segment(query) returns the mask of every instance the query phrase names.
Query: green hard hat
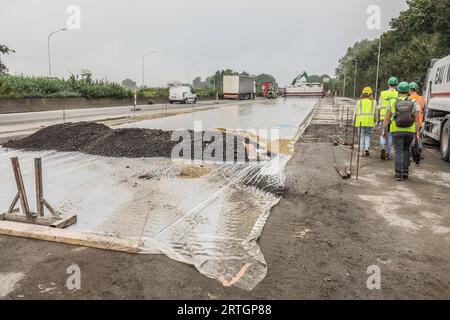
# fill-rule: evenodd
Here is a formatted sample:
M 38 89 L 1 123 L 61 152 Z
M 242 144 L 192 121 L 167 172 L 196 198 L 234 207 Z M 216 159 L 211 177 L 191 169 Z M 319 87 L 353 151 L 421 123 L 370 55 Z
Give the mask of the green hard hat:
M 394 86 L 398 85 L 399 83 L 398 79 L 395 77 L 391 77 L 388 82 L 389 85 Z
M 400 93 L 409 93 L 410 87 L 408 82 L 402 82 L 398 85 L 397 90 Z
M 413 90 L 418 91 L 419 89 L 419 85 L 415 82 L 411 82 L 409 85 L 410 90 Z

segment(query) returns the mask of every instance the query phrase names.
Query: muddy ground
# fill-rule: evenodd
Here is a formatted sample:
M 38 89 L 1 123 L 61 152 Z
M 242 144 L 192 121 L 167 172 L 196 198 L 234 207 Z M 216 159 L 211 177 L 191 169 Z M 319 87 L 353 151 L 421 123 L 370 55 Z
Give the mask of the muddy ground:
M 400 183 L 393 180 L 393 161 L 380 161 L 375 151 L 369 158 L 362 158 L 359 181 L 341 179 L 334 170 L 335 163 L 345 164 L 349 159 L 349 149 L 345 146 L 334 146 L 333 140 L 326 137 L 335 130 L 333 126 L 311 128 L 295 147 L 295 153 L 286 169 L 286 192 L 278 205 L 273 208 L 259 242 L 268 265 L 268 276 L 251 292 L 233 288 L 225 288 L 218 282 L 202 276 L 194 267 L 173 261 L 162 255 L 132 255 L 17 238 L 0 236 L 0 279 L 7 299 L 76 299 L 99 298 L 126 299 L 382 299 L 450 299 L 450 293 L 450 183 L 450 164 L 440 160 L 435 150 L 425 149 L 425 162 L 421 167 L 412 169 L 410 180 Z M 75 263 L 81 268 L 81 290 L 69 291 L 65 286 L 67 277 L 66 268 Z M 377 265 L 381 271 L 381 290 L 369 290 L 366 285 L 368 266 Z

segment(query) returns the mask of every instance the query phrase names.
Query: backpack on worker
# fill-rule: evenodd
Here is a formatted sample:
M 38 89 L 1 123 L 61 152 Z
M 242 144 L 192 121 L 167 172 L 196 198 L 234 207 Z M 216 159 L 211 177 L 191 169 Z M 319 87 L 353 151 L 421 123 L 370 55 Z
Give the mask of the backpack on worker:
M 404 100 L 397 99 L 395 106 L 395 112 L 393 118 L 395 121 L 397 127 L 402 128 L 406 128 L 412 126 L 415 122 L 415 106 L 413 101 L 408 99 Z

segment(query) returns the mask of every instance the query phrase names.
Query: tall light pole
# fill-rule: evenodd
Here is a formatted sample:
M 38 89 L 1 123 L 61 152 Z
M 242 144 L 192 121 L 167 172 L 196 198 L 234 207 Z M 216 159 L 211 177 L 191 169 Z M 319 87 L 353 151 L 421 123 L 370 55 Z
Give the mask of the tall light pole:
M 381 37 L 380 35 L 379 43 L 378 56 L 377 69 L 376 76 L 375 93 L 375 99 L 377 100 L 378 95 L 379 79 L 380 62 L 381 52 Z
M 66 31 L 67 29 L 68 28 L 64 28 L 51 32 L 48 36 L 48 59 L 49 77 L 53 76 L 52 75 L 51 68 L 51 51 L 50 40 L 52 35 L 59 32 Z
M 196 62 L 191 64 L 188 66 L 188 84 L 190 85 L 191 80 L 190 79 L 190 74 L 191 68 L 195 65 L 201 64 L 198 62 Z
M 145 53 L 142 58 L 142 87 L 146 86 L 145 85 L 145 57 L 151 54 L 157 53 L 157 51 L 152 51 Z
M 354 82 L 354 88 L 353 97 L 356 98 L 356 90 L 357 78 L 358 64 L 358 60 L 356 59 L 355 69 Z
M 346 85 L 346 81 L 347 65 L 345 61 L 344 68 L 344 77 L 343 92 L 342 96 L 345 97 Z

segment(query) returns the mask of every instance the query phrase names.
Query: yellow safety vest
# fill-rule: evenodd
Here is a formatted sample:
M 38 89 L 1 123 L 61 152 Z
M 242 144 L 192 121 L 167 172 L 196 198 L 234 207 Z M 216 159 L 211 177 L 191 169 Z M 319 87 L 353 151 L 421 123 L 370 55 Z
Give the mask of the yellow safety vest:
M 355 122 L 355 126 L 358 127 L 374 127 L 375 125 L 375 119 L 376 101 L 372 99 L 364 98 L 366 99 L 359 100 L 357 103 L 356 115 Z
M 395 90 L 387 90 L 381 92 L 380 97 L 381 106 L 380 109 L 380 120 L 384 122 L 387 112 L 387 107 L 391 105 L 391 101 L 395 101 L 398 97 L 398 92 Z
M 390 105 L 392 116 L 392 120 L 390 128 L 390 132 L 392 133 L 399 132 L 408 132 L 415 133 L 416 131 L 416 124 L 414 123 L 409 127 L 405 128 L 401 128 L 396 126 L 396 122 L 393 118 L 394 113 L 395 115 L 395 108 L 396 102 L 401 100 L 410 99 L 413 103 L 417 103 L 418 102 L 414 99 L 403 97 L 392 100 L 391 99 Z

